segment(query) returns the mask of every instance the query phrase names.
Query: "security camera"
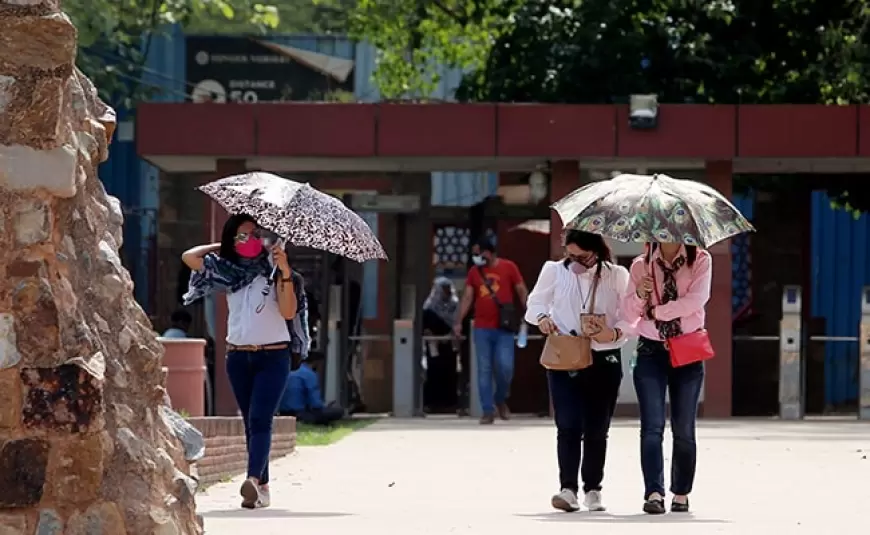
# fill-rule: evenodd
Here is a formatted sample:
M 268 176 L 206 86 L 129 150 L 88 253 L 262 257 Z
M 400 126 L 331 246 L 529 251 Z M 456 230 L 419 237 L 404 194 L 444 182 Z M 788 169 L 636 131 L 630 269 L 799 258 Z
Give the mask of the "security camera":
M 657 127 L 658 106 L 657 99 L 657 95 L 630 95 L 630 105 L 629 126 L 634 129 L 639 129 L 643 130 L 654 129 Z

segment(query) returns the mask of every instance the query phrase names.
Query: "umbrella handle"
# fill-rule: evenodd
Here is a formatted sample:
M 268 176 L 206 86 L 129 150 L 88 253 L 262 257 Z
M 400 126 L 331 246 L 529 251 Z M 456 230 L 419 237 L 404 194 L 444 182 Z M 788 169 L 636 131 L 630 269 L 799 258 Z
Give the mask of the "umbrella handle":
M 268 280 L 268 283 L 266 287 L 263 291 L 264 295 L 266 295 L 269 293 L 271 285 L 275 282 L 278 272 L 278 268 L 276 264 L 273 268 Z
M 275 266 L 272 271 L 268 279 L 266 284 L 261 291 L 262 298 L 260 303 L 255 310 L 257 314 L 261 313 L 264 309 L 273 284 L 275 280 L 278 268 Z
M 271 291 L 271 287 L 276 281 L 279 269 L 276 263 L 273 268 L 265 286 L 262 291 L 262 295 L 263 297 L 261 302 L 256 309 L 256 313 L 261 313 L 264 308 L 266 304 L 266 300 Z M 279 239 L 275 244 L 283 248 L 284 246 L 284 239 Z
M 278 270 L 278 264 L 274 265 L 270 275 L 266 286 L 263 290 L 263 295 L 268 295 L 271 289 L 272 284 L 277 280 Z M 282 248 L 285 246 L 284 240 L 279 238 L 275 244 L 276 245 Z

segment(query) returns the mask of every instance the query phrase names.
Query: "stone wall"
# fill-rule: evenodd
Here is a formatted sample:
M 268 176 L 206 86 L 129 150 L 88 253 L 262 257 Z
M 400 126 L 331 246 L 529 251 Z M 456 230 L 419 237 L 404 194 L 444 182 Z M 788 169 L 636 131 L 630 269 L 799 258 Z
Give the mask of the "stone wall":
M 106 160 L 115 122 L 115 112 L 100 100 L 91 82 L 75 69 L 76 31 L 55 0 L 0 0 L 0 533 L 54 535 L 174 535 L 202 533 L 195 514 L 194 487 L 180 446 L 158 413 L 165 396 L 161 375 L 162 349 L 145 314 L 132 297 L 132 280 L 119 261 L 122 216 L 118 200 L 107 195 L 96 175 L 96 165 Z
M 204 418 L 189 418 L 189 422 L 203 433 L 205 440 L 205 457 L 196 463 L 200 486 L 210 485 L 244 473 L 246 469 L 247 459 L 243 421 L 237 417 L 206 417 Z M 274 419 L 271 459 L 282 457 L 294 452 L 296 444 L 296 423 L 293 417 L 279 417 Z

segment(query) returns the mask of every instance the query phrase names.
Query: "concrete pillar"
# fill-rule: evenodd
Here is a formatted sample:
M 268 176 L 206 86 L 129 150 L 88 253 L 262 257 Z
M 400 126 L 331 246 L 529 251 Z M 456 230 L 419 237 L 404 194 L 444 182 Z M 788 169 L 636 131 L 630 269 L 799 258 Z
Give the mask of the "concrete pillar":
M 581 176 L 579 162 L 567 160 L 553 162 L 551 166 L 550 193 L 550 202 L 553 203 L 566 195 L 581 185 Z M 564 224 L 555 211 L 551 211 L 550 217 L 551 221 L 550 246 L 551 258 L 556 258 L 561 257 L 562 253 L 561 230 Z
M 730 240 L 713 246 L 710 251 L 713 261 L 713 271 L 712 294 L 706 309 L 707 313 L 706 324 L 717 356 L 707 362 L 703 410 L 704 417 L 730 417 L 732 412 L 732 260 Z M 707 183 L 729 198 L 732 194 L 732 165 L 730 161 L 713 161 L 707 162 L 705 171 Z

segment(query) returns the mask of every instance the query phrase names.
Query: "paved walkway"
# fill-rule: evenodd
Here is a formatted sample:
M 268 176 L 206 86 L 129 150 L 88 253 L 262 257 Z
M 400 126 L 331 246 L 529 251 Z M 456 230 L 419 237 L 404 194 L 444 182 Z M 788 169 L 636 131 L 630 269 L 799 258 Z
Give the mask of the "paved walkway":
M 865 535 L 870 533 L 870 424 L 840 421 L 789 423 L 735 420 L 703 422 L 699 431 L 699 469 L 691 516 L 666 515 L 653 518 L 640 513 L 641 497 L 637 422 L 625 420 L 613 424 L 604 494 L 608 512 L 564 514 L 550 510 L 549 498 L 556 489 L 553 428 L 547 420 L 519 420 L 483 428 L 470 420 L 430 419 L 422 420 L 386 420 L 354 434 L 334 446 L 305 449 L 273 465 L 273 507 L 251 512 L 239 509 L 238 480 L 210 488 L 199 500 L 199 509 L 205 518 L 207 535 L 272 534 L 328 535 L 451 534 L 498 535 L 530 534 L 695 534 L 786 535 L 806 534 Z

